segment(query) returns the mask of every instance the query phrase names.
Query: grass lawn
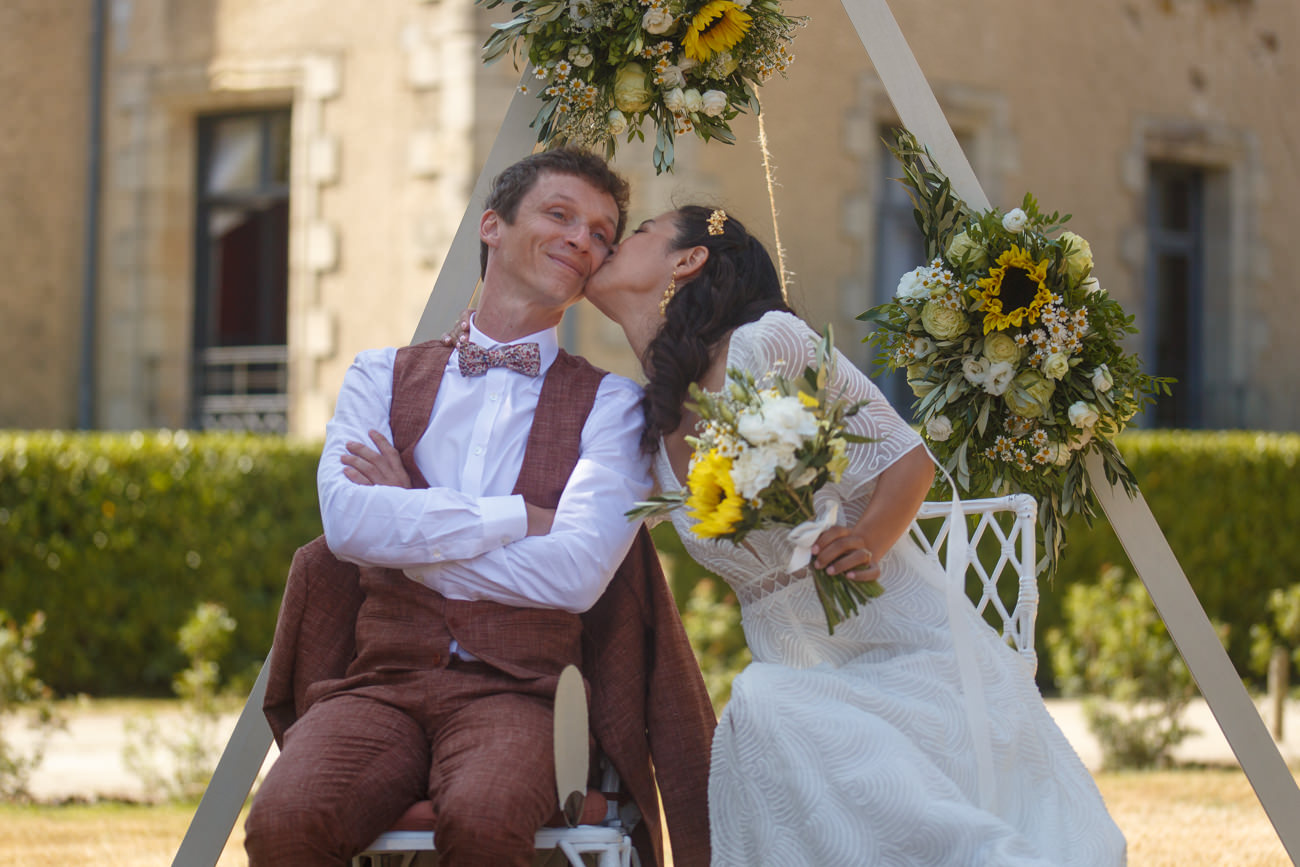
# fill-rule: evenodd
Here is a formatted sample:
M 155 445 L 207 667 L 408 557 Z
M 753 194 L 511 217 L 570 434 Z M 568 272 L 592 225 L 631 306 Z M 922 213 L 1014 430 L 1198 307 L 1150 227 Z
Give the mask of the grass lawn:
M 1245 867 L 1286 867 L 1291 863 L 1243 774 L 1239 770 L 1202 769 L 1153 772 L 1098 773 L 1097 782 L 1112 813 L 1129 840 L 1129 863 L 1135 867 L 1197 867 L 1201 865 L 1241 865 Z M 149 807 L 107 803 L 94 805 L 32 806 L 0 805 L 0 864 L 21 864 L 36 867 L 88 863 L 110 867 L 161 867 L 170 864 L 195 808 L 191 805 Z M 244 864 L 241 818 L 219 862 L 222 867 Z

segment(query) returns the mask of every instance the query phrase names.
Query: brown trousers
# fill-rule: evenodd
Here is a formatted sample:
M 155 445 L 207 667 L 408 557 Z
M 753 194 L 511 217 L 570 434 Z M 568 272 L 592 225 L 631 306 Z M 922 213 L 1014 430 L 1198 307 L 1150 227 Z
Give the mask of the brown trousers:
M 436 815 L 435 838 L 443 865 L 531 865 L 534 858 L 534 833 L 556 810 L 552 737 L 552 694 L 529 694 L 526 684 L 484 665 L 454 663 L 448 669 L 371 675 L 366 686 L 354 686 L 319 700 L 285 734 L 283 751 L 258 793 L 246 824 L 246 846 L 251 866 L 344 864 L 386 829 L 414 802 L 431 797 Z

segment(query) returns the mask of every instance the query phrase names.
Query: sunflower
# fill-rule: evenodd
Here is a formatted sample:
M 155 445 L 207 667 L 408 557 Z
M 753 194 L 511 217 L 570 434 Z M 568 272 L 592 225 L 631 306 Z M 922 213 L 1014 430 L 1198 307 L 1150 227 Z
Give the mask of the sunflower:
M 712 0 L 703 6 L 690 22 L 683 37 L 682 44 L 685 55 L 700 62 L 705 62 L 714 54 L 726 51 L 739 43 L 745 36 L 751 25 L 751 16 L 738 4 L 729 0 Z
M 1037 321 L 1043 308 L 1052 301 L 1052 293 L 1045 283 L 1049 260 L 1045 258 L 1036 263 L 1028 251 L 1012 245 L 1010 249 L 998 256 L 995 267 L 990 268 L 989 276 L 976 281 L 979 288 L 971 290 L 977 302 L 976 309 L 982 309 L 985 316 L 983 330 L 985 334 L 995 330 L 1001 331 L 1013 326 L 1017 327 Z
M 688 476 L 687 484 L 690 494 L 686 502 L 689 514 L 699 522 L 692 530 L 697 536 L 708 538 L 726 535 L 742 517 L 743 499 L 737 495 L 731 476 L 731 459 L 723 456 L 714 449 L 694 461 Z

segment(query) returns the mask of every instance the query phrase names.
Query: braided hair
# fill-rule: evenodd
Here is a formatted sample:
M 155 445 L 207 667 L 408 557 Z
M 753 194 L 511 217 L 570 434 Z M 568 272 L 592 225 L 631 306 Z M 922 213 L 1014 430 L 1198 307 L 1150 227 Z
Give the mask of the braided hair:
M 691 205 L 678 208 L 673 215 L 677 233 L 671 248 L 678 250 L 701 246 L 708 250 L 708 259 L 699 273 L 680 286 L 665 309 L 665 321 L 649 345 L 644 363 L 648 381 L 642 403 L 646 421 L 641 440 L 642 450 L 649 453 L 657 450 L 660 437 L 679 428 L 690 384 L 698 381 L 709 369 L 716 348 L 736 327 L 757 320 L 770 311 L 791 311 L 783 295 L 779 275 L 766 249 L 739 221 L 728 215 L 721 220 L 721 233 L 711 235 L 710 226 L 719 224 L 713 208 Z

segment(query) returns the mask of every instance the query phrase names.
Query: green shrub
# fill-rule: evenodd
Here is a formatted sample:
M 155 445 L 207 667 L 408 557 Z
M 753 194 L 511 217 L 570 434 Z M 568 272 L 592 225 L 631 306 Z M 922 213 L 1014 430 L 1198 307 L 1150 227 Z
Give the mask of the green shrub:
M 44 613 L 36 611 L 21 625 L 11 620 L 7 613 L 0 609 L 0 724 L 9 716 L 28 713 L 28 725 L 39 733 L 35 743 L 25 752 L 7 742 L 0 728 L 0 801 L 22 799 L 28 796 L 28 785 L 31 774 L 42 760 L 47 740 L 54 730 L 63 727 L 65 721 L 54 712 L 49 689 L 34 674 L 33 650 L 38 636 L 44 631 Z
M 186 665 L 174 637 L 199 600 L 210 599 L 225 606 L 242 627 L 232 638 L 231 671 L 255 666 L 267 653 L 292 551 L 321 533 L 314 477 L 320 444 L 251 435 L 162 433 L 0 433 L 0 598 L 16 617 L 44 609 L 48 627 L 35 655 L 38 675 L 57 693 L 103 695 L 168 694 L 174 674 Z
M 1064 624 L 1046 631 L 1045 642 L 1056 669 L 1058 681 L 1066 695 L 1085 697 L 1084 714 L 1102 749 L 1104 764 L 1109 768 L 1145 768 L 1169 765 L 1171 749 L 1195 731 L 1182 725 L 1181 716 L 1196 692 L 1195 684 L 1142 584 L 1137 579 L 1127 580 L 1123 569 L 1110 567 L 1093 584 L 1075 583 L 1064 593 Z

